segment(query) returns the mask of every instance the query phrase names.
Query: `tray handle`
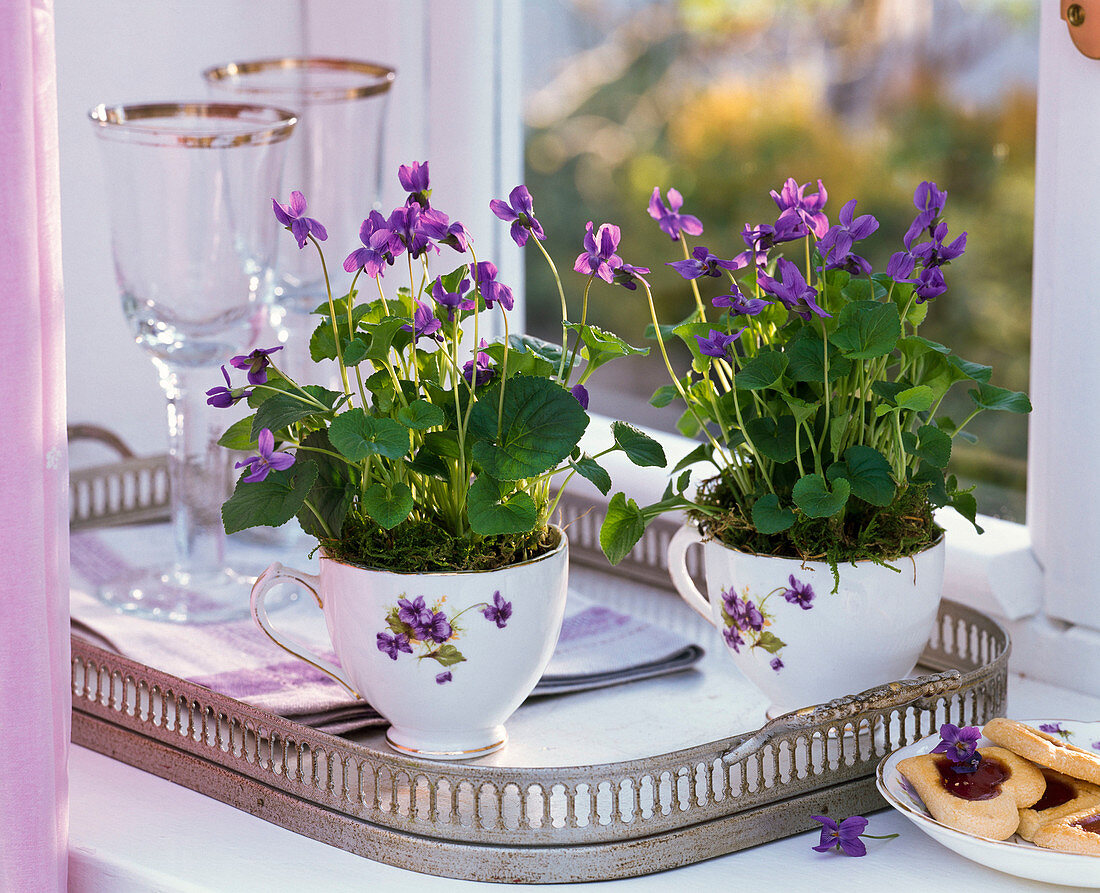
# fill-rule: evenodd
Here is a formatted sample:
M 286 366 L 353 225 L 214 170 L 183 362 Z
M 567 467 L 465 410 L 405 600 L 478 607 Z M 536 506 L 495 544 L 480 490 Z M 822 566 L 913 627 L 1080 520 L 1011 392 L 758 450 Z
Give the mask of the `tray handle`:
M 863 692 L 834 700 L 821 705 L 806 707 L 777 717 L 771 720 L 757 732 L 741 740 L 721 755 L 724 763 L 735 763 L 763 747 L 778 734 L 796 729 L 828 724 L 870 711 L 885 710 L 905 704 L 922 702 L 959 691 L 962 687 L 962 677 L 957 669 L 889 683 L 868 689 Z
M 345 675 L 342 669 L 317 655 L 304 645 L 274 629 L 269 620 L 264 600 L 267 592 L 273 587 L 286 580 L 297 582 L 310 591 L 316 600 L 318 607 L 323 609 L 323 603 L 319 593 L 320 577 L 290 568 L 275 561 L 256 580 L 252 588 L 250 605 L 253 619 L 263 632 L 279 647 L 325 673 L 337 681 L 357 699 L 363 699 Z

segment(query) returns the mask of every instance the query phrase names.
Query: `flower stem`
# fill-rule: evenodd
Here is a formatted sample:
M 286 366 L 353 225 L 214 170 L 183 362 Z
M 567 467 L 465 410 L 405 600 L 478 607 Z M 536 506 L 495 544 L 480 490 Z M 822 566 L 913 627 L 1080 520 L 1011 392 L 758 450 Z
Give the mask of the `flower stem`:
M 346 368 L 344 364 L 336 320 L 336 313 L 327 266 L 320 244 L 312 234 L 308 234 L 307 238 L 314 244 L 318 252 L 322 267 L 326 288 L 327 299 L 330 312 L 330 320 L 332 327 L 336 352 L 345 396 L 352 397 Z

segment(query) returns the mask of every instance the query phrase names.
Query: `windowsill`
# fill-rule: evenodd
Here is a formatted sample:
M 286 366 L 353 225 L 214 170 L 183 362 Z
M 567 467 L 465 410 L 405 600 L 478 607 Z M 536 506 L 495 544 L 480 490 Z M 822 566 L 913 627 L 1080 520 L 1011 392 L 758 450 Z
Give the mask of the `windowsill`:
M 1030 533 L 1026 525 L 986 516 L 977 517 L 985 532 L 979 535 L 970 523 L 952 510 L 940 510 L 936 520 L 948 531 L 944 596 L 974 608 L 998 620 L 1008 631 L 1013 641 L 1010 667 L 1017 673 L 1077 691 L 1095 693 L 1094 681 L 1100 674 L 1100 629 L 1067 623 L 1046 615 L 1043 602 L 1044 574 L 1032 550 Z M 613 492 L 621 490 L 641 505 L 659 500 L 669 477 L 663 470 L 633 466 L 620 451 L 601 460 L 614 480 Z M 697 444 L 682 436 L 646 428 L 646 432 L 663 444 L 670 467 Z M 608 428 L 611 418 L 594 417 L 582 445 L 592 453 L 612 443 Z M 603 498 L 588 482 L 575 477 L 569 487 L 598 499 Z

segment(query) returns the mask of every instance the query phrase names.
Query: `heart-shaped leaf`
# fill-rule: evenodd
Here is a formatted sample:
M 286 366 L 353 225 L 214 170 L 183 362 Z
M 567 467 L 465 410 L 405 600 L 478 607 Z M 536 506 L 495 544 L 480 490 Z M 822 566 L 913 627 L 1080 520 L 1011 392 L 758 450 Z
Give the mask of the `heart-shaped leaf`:
M 847 480 L 840 478 L 833 482 L 833 487 L 831 491 L 826 481 L 821 475 L 814 473 L 802 477 L 794 486 L 792 493 L 793 502 L 810 518 L 830 517 L 840 511 L 845 505 L 852 490 Z
M 794 461 L 798 452 L 796 445 L 796 433 L 797 423 L 793 416 L 783 415 L 777 421 L 764 417 L 756 417 L 745 422 L 745 432 L 751 440 L 752 446 L 764 457 L 779 463 Z M 809 447 L 808 437 L 803 436 L 801 446 L 803 452 Z
M 380 482 L 372 485 L 362 494 L 361 504 L 364 511 L 383 528 L 388 530 L 395 527 L 407 518 L 413 507 L 413 497 L 410 487 L 405 483 L 400 481 L 388 486 Z
M 479 393 L 479 398 L 471 410 L 468 431 L 473 443 L 472 456 L 490 476 L 502 481 L 533 477 L 553 467 L 570 455 L 588 425 L 588 416 L 574 396 L 548 379 L 517 376 L 504 383 L 504 396 L 499 429 L 497 416 L 501 383 Z
M 339 536 L 352 499 L 353 488 L 347 463 L 332 455 L 333 448 L 325 430 L 311 432 L 302 440 L 299 455 L 308 456 L 318 466 L 318 475 L 307 497 L 311 508 L 303 505 L 297 513 L 299 522 L 306 533 L 318 539 L 328 536 Z
M 893 501 L 896 491 L 890 464 L 880 451 L 865 445 L 854 445 L 845 451 L 842 462 L 834 463 L 829 469 L 827 475 L 828 480 L 834 483 L 840 479 L 847 481 L 854 496 L 876 506 L 887 506 Z
M 626 454 L 633 464 L 643 467 L 651 466 L 656 467 L 665 467 L 667 460 L 663 449 L 659 443 L 651 437 L 633 426 L 621 421 L 612 422 L 611 428 L 615 442 Z
M 735 376 L 735 383 L 738 388 L 746 390 L 759 390 L 771 387 L 779 381 L 788 365 L 788 359 L 786 355 L 778 351 L 767 350 L 761 352 L 747 362 Z
M 1017 392 L 980 382 L 979 388 L 970 390 L 969 393 L 974 403 L 983 409 L 1012 412 L 1013 413 L 1029 413 L 1033 409 L 1028 396 L 1022 392 Z
M 900 317 L 897 307 L 892 303 L 882 303 L 875 301 L 857 300 L 843 308 L 838 318 L 838 327 L 830 339 L 849 359 L 865 359 L 883 356 L 891 352 L 902 333 Z
M 400 423 L 413 430 L 425 430 L 429 428 L 443 425 L 447 419 L 442 409 L 423 399 L 419 399 L 398 410 L 395 416 Z
M 442 645 L 437 649 L 426 656 L 435 660 L 443 666 L 448 667 L 467 660 L 455 645 L 447 643 Z
M 952 441 L 949 434 L 932 425 L 924 425 L 917 430 L 916 435 L 906 432 L 903 436 L 903 443 L 908 453 L 922 459 L 937 468 L 946 468 L 950 460 L 952 448 Z
M 252 434 L 252 425 L 254 416 L 248 416 L 237 421 L 230 426 L 218 440 L 218 445 L 231 450 L 244 451 L 254 451 L 257 447 L 257 440 Z
M 633 499 L 628 500 L 624 493 L 615 493 L 610 501 L 605 519 L 600 530 L 600 545 L 609 562 L 615 566 L 628 555 L 644 534 L 646 524 L 642 511 Z
M 776 534 L 788 529 L 795 523 L 796 515 L 792 510 L 781 506 L 778 497 L 774 494 L 767 494 L 756 501 L 752 508 L 752 518 L 753 524 L 760 533 L 767 535 Z
M 534 502 L 529 494 L 523 491 L 509 492 L 501 482 L 482 473 L 472 484 L 467 495 L 467 511 L 471 529 L 482 536 L 528 532 L 534 528 L 538 520 L 538 513 Z
M 407 454 L 410 448 L 410 436 L 407 428 L 390 418 L 376 418 L 368 415 L 359 407 L 337 415 L 330 425 L 329 436 L 334 447 L 343 455 L 353 461 L 360 461 L 377 454 L 391 459 L 397 459 Z
M 612 485 L 612 480 L 607 471 L 588 455 L 584 455 L 571 464 L 577 472 L 596 486 L 602 494 L 607 495 Z
M 318 474 L 318 466 L 314 461 L 298 460 L 288 469 L 281 471 L 271 471 L 264 480 L 252 482 L 238 481 L 234 492 L 223 505 L 221 512 L 224 527 L 227 533 L 231 534 L 250 527 L 267 526 L 277 527 L 289 521 L 302 506 Z
M 787 346 L 785 352 L 790 361 L 786 373 L 796 382 L 823 382 L 825 373 L 825 353 L 824 342 L 809 327 L 800 330 L 796 336 Z M 833 349 L 828 356 L 830 382 L 849 374 L 853 362 Z

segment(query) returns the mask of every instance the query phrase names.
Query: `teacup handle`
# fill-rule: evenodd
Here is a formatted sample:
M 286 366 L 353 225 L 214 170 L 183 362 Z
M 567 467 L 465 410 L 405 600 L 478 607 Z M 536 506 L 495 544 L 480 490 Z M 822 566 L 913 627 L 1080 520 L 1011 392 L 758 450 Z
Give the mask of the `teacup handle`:
M 320 586 L 319 576 L 288 568 L 275 561 L 256 580 L 251 591 L 251 613 L 254 620 L 263 632 L 278 646 L 292 655 L 310 664 L 336 680 L 358 699 L 363 699 L 349 681 L 342 669 L 312 652 L 309 648 L 274 629 L 269 620 L 264 602 L 267 592 L 274 586 L 285 580 L 293 581 L 303 586 L 311 592 L 316 600 L 318 607 L 324 608 L 319 592 Z
M 669 570 L 672 581 L 681 598 L 711 625 L 716 625 L 709 601 L 697 588 L 688 571 L 686 557 L 688 549 L 693 545 L 703 545 L 694 528 L 686 524 L 679 529 L 670 541 L 667 552 Z

